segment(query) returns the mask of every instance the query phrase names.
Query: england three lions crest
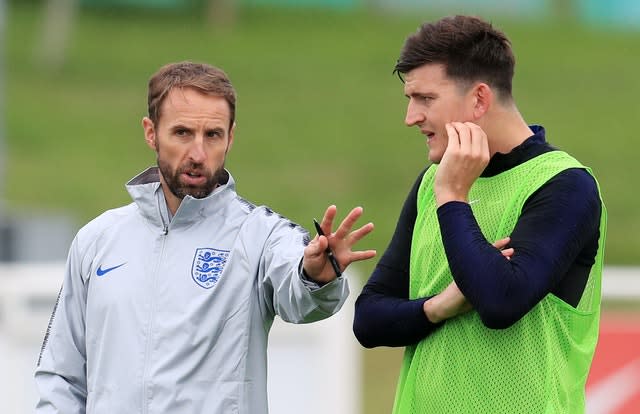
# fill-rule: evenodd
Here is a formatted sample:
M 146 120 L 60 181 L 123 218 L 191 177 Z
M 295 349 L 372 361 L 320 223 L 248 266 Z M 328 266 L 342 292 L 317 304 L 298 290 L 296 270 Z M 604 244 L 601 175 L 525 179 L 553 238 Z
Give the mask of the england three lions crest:
M 216 285 L 225 266 L 230 252 L 212 248 L 198 248 L 195 253 L 191 272 L 193 280 L 200 286 L 207 289 L 211 288 Z

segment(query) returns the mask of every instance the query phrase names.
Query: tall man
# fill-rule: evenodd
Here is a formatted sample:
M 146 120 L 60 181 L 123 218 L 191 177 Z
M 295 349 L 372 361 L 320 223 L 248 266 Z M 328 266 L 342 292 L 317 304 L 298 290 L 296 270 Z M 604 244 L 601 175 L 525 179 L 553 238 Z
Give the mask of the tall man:
M 64 281 L 42 348 L 35 376 L 40 395 L 37 413 L 267 413 L 266 354 L 268 332 L 276 315 L 289 322 L 302 323 L 325 319 L 340 309 L 349 292 L 346 280 L 335 272 L 325 251 L 330 246 L 342 272 L 351 262 L 373 258 L 375 251 L 352 251 L 353 245 L 373 229 L 372 223 L 350 231 L 363 210 L 355 207 L 332 234 L 336 206 L 328 207 L 320 224 L 325 235 L 310 240 L 307 231 L 266 207 L 258 207 L 236 195 L 234 180 L 223 165 L 234 138 L 236 93 L 224 71 L 208 65 L 183 62 L 162 67 L 149 81 L 148 114 L 142 121 L 146 143 L 157 154 L 157 165 L 142 172 L 126 185 L 134 203 L 104 213 L 79 231 L 70 249 Z
M 457 16 L 423 24 L 405 43 L 394 70 L 400 75 L 408 102 L 405 124 L 417 127 L 426 139 L 431 164 L 420 174 L 405 203 L 392 239 L 357 301 L 353 332 L 364 346 L 406 346 L 394 407 L 394 413 L 582 413 L 584 409 L 584 387 L 597 340 L 600 306 L 600 290 L 606 222 L 606 213 L 592 172 L 570 156 L 546 143 L 544 127 L 526 124 L 511 95 L 515 61 L 508 38 L 490 24 L 476 17 Z

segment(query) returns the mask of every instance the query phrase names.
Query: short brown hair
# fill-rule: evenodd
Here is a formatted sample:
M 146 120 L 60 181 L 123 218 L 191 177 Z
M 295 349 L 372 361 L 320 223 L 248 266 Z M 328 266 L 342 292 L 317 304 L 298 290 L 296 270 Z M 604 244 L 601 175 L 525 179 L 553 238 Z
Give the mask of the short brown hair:
M 194 88 L 206 94 L 223 97 L 228 103 L 230 110 L 230 129 L 233 125 L 235 117 L 236 93 L 226 73 L 218 68 L 207 64 L 185 61 L 176 63 L 170 63 L 160 68 L 150 79 L 148 85 L 148 116 L 155 125 L 159 122 L 161 105 L 172 88 Z
M 406 39 L 399 58 L 393 71 L 400 75 L 405 74 L 423 65 L 432 63 L 444 65 L 446 75 L 453 79 L 465 82 L 483 81 L 500 92 L 503 97 L 511 99 L 515 61 L 510 42 L 504 33 L 496 29 L 489 23 L 477 17 L 458 15 L 444 18 L 432 23 L 425 23 L 413 34 Z

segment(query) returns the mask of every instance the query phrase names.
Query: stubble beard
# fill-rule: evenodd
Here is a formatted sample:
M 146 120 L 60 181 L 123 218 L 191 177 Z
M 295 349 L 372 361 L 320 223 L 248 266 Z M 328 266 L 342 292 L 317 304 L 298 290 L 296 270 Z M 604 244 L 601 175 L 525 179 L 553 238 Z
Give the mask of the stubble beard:
M 221 183 L 226 174 L 224 168 L 224 164 L 213 173 L 205 168 L 202 164 L 191 163 L 185 164 L 172 171 L 170 165 L 158 156 L 157 163 L 161 174 L 168 188 L 173 195 L 182 200 L 187 195 L 197 199 L 204 198 L 211 194 L 216 187 Z M 180 178 L 185 171 L 196 171 L 200 174 L 206 177 L 205 183 L 198 186 L 189 185 L 182 182 Z

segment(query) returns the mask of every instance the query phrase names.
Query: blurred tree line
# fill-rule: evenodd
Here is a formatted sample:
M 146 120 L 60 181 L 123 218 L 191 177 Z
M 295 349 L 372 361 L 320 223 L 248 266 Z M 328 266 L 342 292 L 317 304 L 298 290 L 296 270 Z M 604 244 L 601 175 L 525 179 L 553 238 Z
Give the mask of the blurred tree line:
M 35 46 L 35 57 L 38 65 L 52 71 L 60 69 L 64 64 L 68 47 L 73 29 L 75 18 L 80 7 L 93 8 L 97 10 L 107 11 L 138 12 L 148 10 L 204 14 L 211 25 L 228 27 L 234 24 L 237 14 L 238 1 L 234 0 L 10 0 L 10 3 L 32 4 L 41 6 L 43 12 L 40 40 Z

